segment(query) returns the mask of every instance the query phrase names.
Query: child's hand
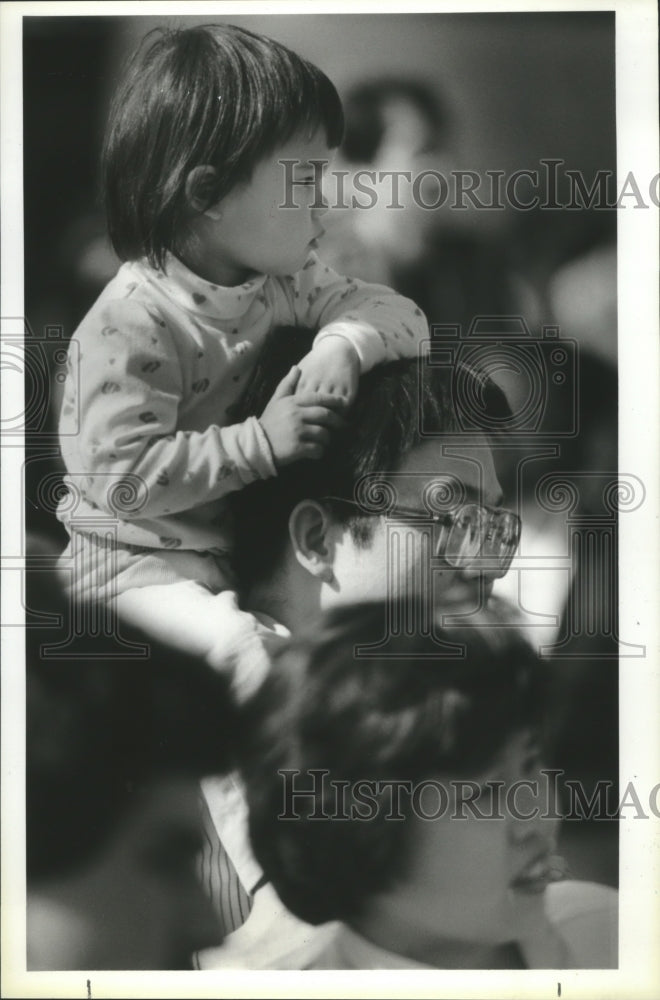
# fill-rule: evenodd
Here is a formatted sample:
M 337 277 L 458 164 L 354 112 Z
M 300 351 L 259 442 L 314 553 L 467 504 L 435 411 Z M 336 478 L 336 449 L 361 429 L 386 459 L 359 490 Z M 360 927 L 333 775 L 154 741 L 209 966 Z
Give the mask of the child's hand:
M 360 370 L 360 364 L 357 352 L 351 343 L 343 337 L 338 335 L 328 337 L 320 341 L 298 364 L 301 374 L 296 390 L 297 394 L 313 392 L 323 393 L 344 401 L 347 406 L 353 402 L 357 392 Z
M 315 392 L 297 393 L 301 375 L 299 367 L 295 365 L 280 383 L 259 419 L 261 425 L 268 439 L 278 468 L 304 458 L 320 458 L 329 442 L 331 430 L 341 429 L 345 424 L 340 412 L 345 405 L 339 398 Z

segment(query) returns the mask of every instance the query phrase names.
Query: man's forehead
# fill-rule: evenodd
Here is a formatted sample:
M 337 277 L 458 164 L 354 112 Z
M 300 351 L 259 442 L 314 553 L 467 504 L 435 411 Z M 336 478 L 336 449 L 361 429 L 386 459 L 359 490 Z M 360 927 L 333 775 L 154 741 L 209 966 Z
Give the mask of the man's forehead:
M 418 507 L 426 495 L 431 501 L 433 492 L 439 491 L 438 500 L 450 501 L 450 494 L 455 496 L 457 502 L 476 502 L 491 506 L 499 506 L 502 501 L 502 491 L 496 473 L 491 450 L 485 437 L 458 443 L 439 438 L 430 440 L 412 449 L 401 464 L 396 473 L 382 476 L 396 488 L 397 504 Z

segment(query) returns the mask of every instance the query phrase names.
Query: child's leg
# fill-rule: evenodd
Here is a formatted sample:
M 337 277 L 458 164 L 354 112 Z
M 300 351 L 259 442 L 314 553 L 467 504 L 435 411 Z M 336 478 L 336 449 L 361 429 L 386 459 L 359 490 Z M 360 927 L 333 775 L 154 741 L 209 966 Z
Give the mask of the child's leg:
M 146 634 L 206 660 L 215 668 L 229 675 L 236 698 L 242 699 L 258 686 L 268 667 L 273 644 L 282 640 L 279 634 L 239 608 L 230 568 L 223 560 L 205 553 L 148 549 L 108 542 L 101 538 L 74 532 L 69 545 L 59 560 L 59 571 L 65 586 L 78 601 L 101 601 L 110 608 L 118 621 L 136 625 Z
M 256 689 L 267 672 L 273 647 L 281 641 L 281 635 L 264 626 L 252 615 L 239 609 L 236 593 L 230 589 L 216 593 L 205 584 L 192 580 L 182 580 L 175 583 L 134 588 L 119 594 L 114 602 L 118 619 L 137 626 L 162 641 L 204 659 L 212 666 L 229 676 L 235 698 L 241 701 Z
M 172 551 L 118 543 L 111 537 L 105 537 L 101 531 L 90 535 L 74 531 L 67 547 L 58 559 L 58 571 L 65 589 L 76 599 L 111 603 L 121 594 L 131 589 L 179 583 L 183 581 L 198 581 L 217 592 L 233 588 L 233 577 L 227 564 L 211 554 L 188 551 Z

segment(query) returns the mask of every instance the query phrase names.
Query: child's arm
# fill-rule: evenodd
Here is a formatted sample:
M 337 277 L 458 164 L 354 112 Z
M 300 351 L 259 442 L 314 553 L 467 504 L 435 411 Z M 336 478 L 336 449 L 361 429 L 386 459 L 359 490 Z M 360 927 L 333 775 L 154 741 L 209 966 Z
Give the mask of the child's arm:
M 421 310 L 410 300 L 384 286 L 370 284 L 340 275 L 321 262 L 315 254 L 311 254 L 304 268 L 290 280 L 290 289 L 296 322 L 320 330 L 314 342 L 314 349 L 333 337 L 327 348 L 338 346 L 335 337 L 341 338 L 355 350 L 359 364 L 358 374 L 363 374 L 377 364 L 417 356 L 422 341 L 428 338 L 428 324 Z M 299 390 L 310 389 L 303 362 Z M 344 379 L 350 381 L 350 359 L 343 364 Z
M 327 428 L 317 426 L 327 417 L 324 409 L 302 396 L 294 407 L 287 397 L 279 400 L 262 422 L 252 416 L 243 422 L 223 427 L 213 424 L 202 430 L 180 430 L 180 410 L 184 401 L 183 373 L 174 341 L 164 322 L 139 302 L 122 300 L 109 302 L 84 323 L 79 332 L 80 364 L 77 380 L 65 388 L 65 405 L 62 411 L 62 452 L 70 475 L 87 475 L 85 495 L 103 509 L 108 509 L 112 489 L 128 477 L 136 477 L 140 487 L 132 510 L 123 510 L 122 517 L 145 517 L 176 513 L 216 499 L 257 479 L 277 474 L 276 458 L 284 464 L 288 451 L 309 449 L 327 436 Z M 80 416 L 80 432 L 74 439 L 66 435 L 67 411 L 78 403 Z M 266 428 L 271 428 L 272 446 Z

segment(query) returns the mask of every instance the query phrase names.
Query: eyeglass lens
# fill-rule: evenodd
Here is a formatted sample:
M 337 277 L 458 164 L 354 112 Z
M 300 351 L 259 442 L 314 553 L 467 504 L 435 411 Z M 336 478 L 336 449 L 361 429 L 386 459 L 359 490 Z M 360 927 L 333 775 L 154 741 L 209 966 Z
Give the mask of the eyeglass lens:
M 468 504 L 463 506 L 452 520 L 451 524 L 442 530 L 436 549 L 436 555 L 440 556 L 454 568 L 464 568 L 478 556 L 485 559 L 497 560 L 497 576 L 503 576 L 508 570 L 519 541 L 519 519 L 510 511 L 488 510 L 476 504 Z

